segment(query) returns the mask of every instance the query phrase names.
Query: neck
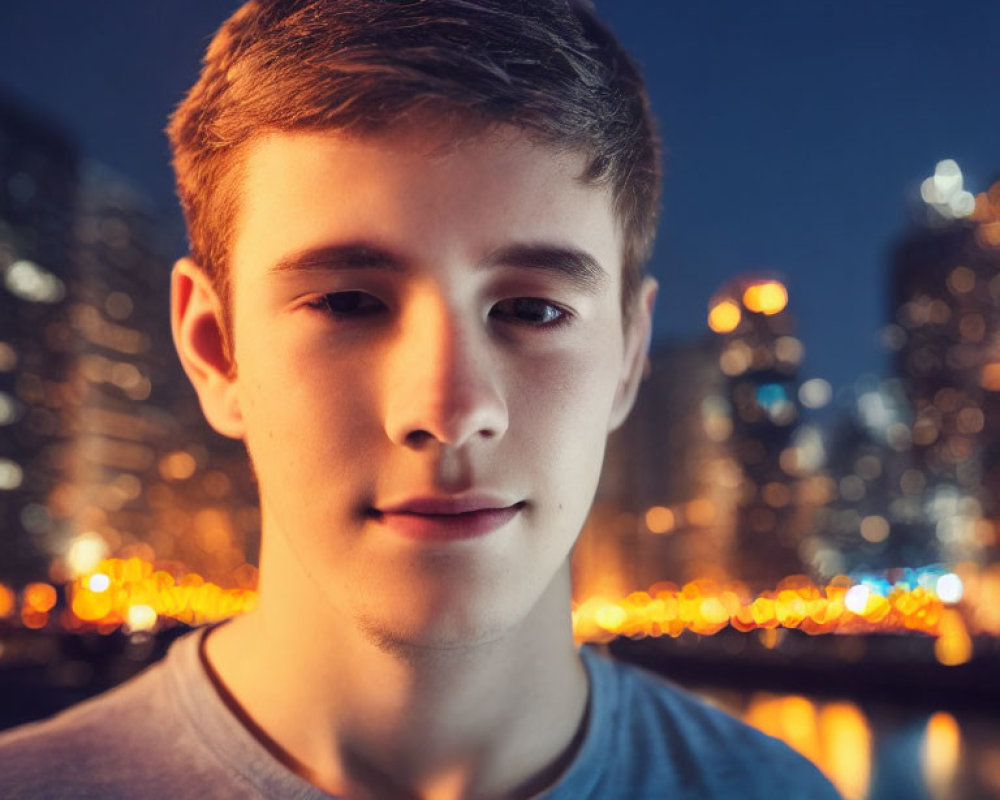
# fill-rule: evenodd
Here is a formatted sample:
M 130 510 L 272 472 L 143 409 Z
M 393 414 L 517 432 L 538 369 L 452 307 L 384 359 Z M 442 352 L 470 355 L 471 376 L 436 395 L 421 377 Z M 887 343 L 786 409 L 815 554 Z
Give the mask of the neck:
M 269 585 L 266 575 L 280 575 L 263 567 L 258 609 L 214 632 L 207 642 L 207 657 L 233 698 L 303 777 L 331 793 L 350 798 L 402 797 L 429 800 L 488 797 L 529 798 L 555 781 L 567 765 L 578 743 L 587 697 L 586 677 L 571 640 L 569 567 L 563 567 L 524 620 L 494 636 L 475 641 L 436 646 L 379 635 L 325 606 L 306 619 L 300 609 L 317 607 L 280 580 Z

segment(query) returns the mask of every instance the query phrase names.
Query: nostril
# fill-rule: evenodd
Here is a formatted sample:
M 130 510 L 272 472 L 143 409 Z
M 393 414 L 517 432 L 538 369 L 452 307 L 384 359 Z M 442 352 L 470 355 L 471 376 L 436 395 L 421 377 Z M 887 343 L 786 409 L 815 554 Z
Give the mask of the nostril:
M 429 441 L 434 439 L 434 436 L 428 431 L 421 429 L 410 431 L 406 436 L 406 443 L 411 446 L 418 447 L 425 445 Z

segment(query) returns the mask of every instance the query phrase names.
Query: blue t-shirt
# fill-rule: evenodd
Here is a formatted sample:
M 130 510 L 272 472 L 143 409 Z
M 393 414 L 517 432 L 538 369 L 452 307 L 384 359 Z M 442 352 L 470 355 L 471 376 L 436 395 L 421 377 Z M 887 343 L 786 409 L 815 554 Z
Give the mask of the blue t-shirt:
M 139 798 L 145 800 L 266 798 L 328 800 L 330 796 L 285 767 L 232 713 L 215 690 L 198 656 L 201 630 L 177 640 L 163 660 L 124 685 L 46 720 L 0 734 L 0 797 L 10 800 L 49 798 L 56 800 Z M 547 800 L 645 800 L 738 798 L 742 800 L 836 800 L 839 796 L 816 768 L 790 748 L 696 699 L 671 684 L 641 670 L 607 659 L 586 646 L 581 652 L 591 682 L 587 727 L 579 750 L 560 780 L 538 797 Z

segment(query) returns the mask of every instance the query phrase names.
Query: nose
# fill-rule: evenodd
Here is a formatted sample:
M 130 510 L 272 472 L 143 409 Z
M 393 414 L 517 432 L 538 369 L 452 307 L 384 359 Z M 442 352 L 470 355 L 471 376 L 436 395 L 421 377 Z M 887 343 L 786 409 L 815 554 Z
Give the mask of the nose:
M 386 432 L 393 443 L 418 449 L 432 442 L 455 448 L 477 441 L 502 437 L 508 426 L 508 409 L 501 385 L 501 379 L 487 330 L 471 316 L 467 321 L 437 297 L 416 304 L 401 318 L 383 380 L 386 390 L 384 418 Z

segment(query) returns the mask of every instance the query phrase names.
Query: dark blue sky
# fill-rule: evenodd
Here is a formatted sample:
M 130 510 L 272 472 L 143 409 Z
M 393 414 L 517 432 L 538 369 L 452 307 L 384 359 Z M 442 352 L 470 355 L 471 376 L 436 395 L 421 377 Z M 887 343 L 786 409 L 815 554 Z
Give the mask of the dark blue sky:
M 704 331 L 707 298 L 730 276 L 761 269 L 786 275 L 807 354 L 802 377 L 824 376 L 840 389 L 861 372 L 884 372 L 884 358 L 876 343 L 877 330 L 886 320 L 884 276 L 890 244 L 906 228 L 909 199 L 940 158 L 956 158 L 966 175 L 966 188 L 981 192 L 1000 172 L 1000 103 L 996 98 L 1000 4 L 989 0 L 757 0 L 708 0 L 698 3 L 657 0 L 598 0 L 598 7 L 645 70 L 667 150 L 663 220 L 653 268 L 662 281 L 656 336 L 692 336 Z M 83 152 L 130 178 L 177 224 L 163 127 L 165 116 L 195 78 L 201 54 L 214 28 L 238 4 L 232 0 L 10 0 L 0 5 L 0 85 L 73 133 Z

